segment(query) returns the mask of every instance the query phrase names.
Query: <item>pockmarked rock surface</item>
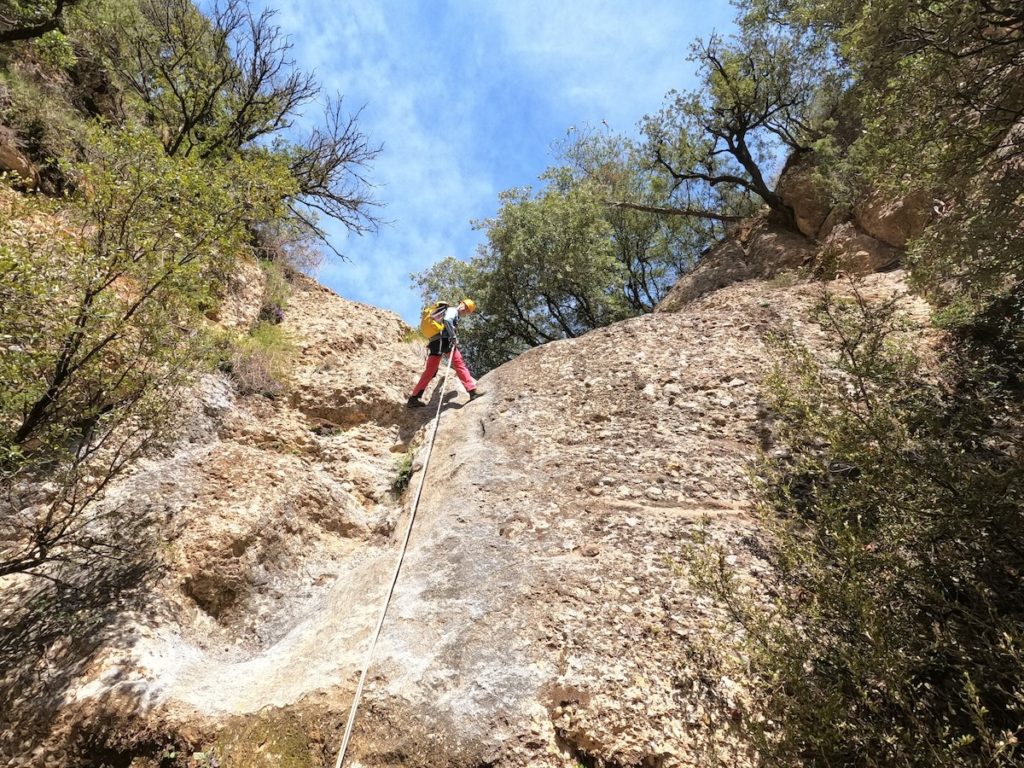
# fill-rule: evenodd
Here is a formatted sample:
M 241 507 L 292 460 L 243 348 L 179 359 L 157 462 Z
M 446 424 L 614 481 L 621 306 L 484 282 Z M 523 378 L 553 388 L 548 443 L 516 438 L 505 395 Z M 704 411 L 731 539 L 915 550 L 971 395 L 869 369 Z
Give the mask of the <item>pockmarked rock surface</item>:
M 71 756 L 48 751 L 63 739 L 86 731 L 88 739 L 126 755 L 147 754 L 155 743 L 199 744 L 227 719 L 294 704 L 315 689 L 349 692 L 388 568 L 401 501 L 390 492 L 397 464 L 419 427 L 400 405 L 422 359 L 423 346 L 410 341 L 407 326 L 394 314 L 345 300 L 306 278 L 297 277 L 282 328 L 294 349 L 284 396 L 238 395 L 226 375 L 207 376 L 181 404 L 181 430 L 164 448 L 136 464 L 108 493 L 104 504 L 145 512 L 156 534 L 158 569 L 147 596 L 106 631 L 109 640 L 68 687 L 50 686 L 58 717 L 35 725 L 52 729 L 21 734 L 16 711 L 10 733 L 0 721 L 0 754 L 13 765 L 72 764 Z M 248 309 L 226 301 L 222 319 L 230 327 L 244 327 Z M 244 271 L 238 281 L 258 305 L 258 269 Z M 15 699 L 11 706 L 27 711 L 39 702 Z
M 388 313 L 341 299 L 310 282 L 301 282 L 285 320 L 298 352 L 287 395 L 275 400 L 237 396 L 223 378 L 209 377 L 198 392 L 184 437 L 163 455 L 149 458 L 119 485 L 109 501 L 147 505 L 161 523 L 166 576 L 155 583 L 146 607 L 124 615 L 118 633 L 65 693 L 54 729 L 84 728 L 127 763 L 151 758 L 154 744 L 174 743 L 181 765 L 254 766 L 333 765 L 359 671 L 388 588 L 419 481 L 425 479 L 411 540 L 370 671 L 346 766 L 522 767 L 746 765 L 753 757 L 722 720 L 743 682 L 708 676 L 700 663 L 700 645 L 714 637 L 718 609 L 689 584 L 683 567 L 697 538 L 717 542 L 741 570 L 758 580 L 767 570 L 752 514 L 751 463 L 771 436 L 762 383 L 773 362 L 768 337 L 784 330 L 817 347 L 823 332 L 807 316 L 821 289 L 802 282 L 753 279 L 698 294 L 666 310 L 532 350 L 481 379 L 483 398 L 470 402 L 453 378 L 428 390 L 430 408 L 406 410 L 403 402 L 421 364 L 422 346 L 405 340 L 408 328 Z M 865 277 L 864 294 L 878 298 L 903 290 L 901 272 Z M 42 740 L 11 759 L 10 765 L 61 765 Z M 409 450 L 415 458 L 410 487 L 393 494 L 397 460 Z M 438 407 L 441 420 L 429 462 L 426 453 Z
M 819 251 L 812 241 L 798 233 L 790 231 L 759 217 L 737 226 L 728 236 L 717 243 L 703 256 L 697 268 L 682 277 L 656 308 L 655 312 L 674 312 L 690 302 L 714 291 L 744 280 L 771 278 L 777 274 L 813 265 Z
M 819 347 L 822 330 L 806 318 L 821 289 L 808 283 L 787 287 L 749 280 L 686 304 L 679 312 L 650 315 L 532 350 L 482 379 L 488 396 L 472 403 L 453 403 L 445 410 L 412 542 L 379 653 L 356 748 L 364 765 L 388 764 L 385 719 L 373 713 L 414 712 L 427 732 L 458 734 L 476 762 L 445 761 L 440 755 L 394 763 L 412 765 L 607 766 L 747 765 L 751 757 L 722 721 L 732 699 L 743 694 L 737 681 L 707 678 L 700 664 L 700 644 L 711 639 L 719 615 L 711 600 L 692 589 L 681 566 L 693 553 L 694 540 L 709 538 L 723 547 L 734 564 L 757 579 L 767 568 L 752 516 L 751 465 L 770 430 L 761 384 L 774 359 L 766 337 L 786 330 Z M 871 300 L 902 292 L 901 274 L 866 277 L 861 290 Z M 907 299 L 908 310 L 921 313 L 925 307 Z

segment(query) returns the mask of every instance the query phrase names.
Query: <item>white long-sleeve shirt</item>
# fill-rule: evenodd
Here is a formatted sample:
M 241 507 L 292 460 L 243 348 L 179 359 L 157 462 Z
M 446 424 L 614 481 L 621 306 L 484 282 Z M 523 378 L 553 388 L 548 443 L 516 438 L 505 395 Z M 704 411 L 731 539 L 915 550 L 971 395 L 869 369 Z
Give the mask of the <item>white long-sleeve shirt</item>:
M 456 327 L 458 323 L 459 315 L 457 306 L 450 306 L 444 311 L 443 322 L 446 330 L 441 333 L 446 337 L 454 337 L 456 334 Z

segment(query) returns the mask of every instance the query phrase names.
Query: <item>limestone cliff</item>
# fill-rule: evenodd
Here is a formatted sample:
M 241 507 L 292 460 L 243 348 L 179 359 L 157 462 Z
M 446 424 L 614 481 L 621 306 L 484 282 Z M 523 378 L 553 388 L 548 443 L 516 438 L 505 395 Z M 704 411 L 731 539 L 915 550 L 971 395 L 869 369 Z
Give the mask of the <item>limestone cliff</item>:
M 818 245 L 758 224 L 685 279 L 659 312 L 532 350 L 483 378 L 484 398 L 470 403 L 455 381 L 430 391 L 430 409 L 405 410 L 404 399 L 424 353 L 396 315 L 345 300 L 307 279 L 298 279 L 284 324 L 296 346 L 296 359 L 283 397 L 238 396 L 225 376 L 208 376 L 187 404 L 182 433 L 117 484 L 105 503 L 146 508 L 159 530 L 158 570 L 144 582 L 142 601 L 115 612 L 100 641 L 72 666 L 51 655 L 50 684 L 27 689 L 3 736 L 8 766 L 63 765 L 82 758 L 94 765 L 282 766 L 332 765 L 367 645 L 390 579 L 412 494 L 393 491 L 401 456 L 414 452 L 413 488 L 421 475 L 428 426 L 440 402 L 441 424 L 408 553 L 369 677 L 347 764 L 370 766 L 687 766 L 717 760 L 741 766 L 753 759 L 722 723 L 743 682 L 710 677 L 701 664 L 701 644 L 714 637 L 715 606 L 690 587 L 681 566 L 698 531 L 723 546 L 731 560 L 757 581 L 768 569 L 752 516 L 751 463 L 771 439 L 770 415 L 763 403 L 762 382 L 772 363 L 765 337 L 784 329 L 816 347 L 821 333 L 806 312 L 820 289 L 798 279 L 765 277 L 817 258 Z M 870 298 L 905 292 L 899 270 L 867 276 L 863 289 Z M 927 308 L 907 297 L 906 305 L 921 319 Z
M 662 312 L 533 351 L 483 379 L 488 397 L 472 404 L 450 389 L 411 546 L 374 665 L 351 756 L 367 765 L 688 765 L 700 758 L 691 747 L 719 731 L 710 706 L 736 693 L 730 681 L 703 679 L 691 642 L 712 621 L 711 605 L 690 591 L 675 567 L 700 521 L 755 574 L 763 567 L 750 521 L 747 470 L 766 429 L 758 384 L 768 366 L 762 335 L 787 324 L 813 337 L 802 316 L 814 289 L 751 282 L 723 289 L 672 314 Z M 165 732 L 225 766 L 328 763 L 393 563 L 396 522 L 407 512 L 389 493 L 395 455 L 412 443 L 428 415 L 401 410 L 402 395 L 419 362 L 397 319 L 306 285 L 289 320 L 304 331 L 303 351 L 290 402 L 234 397 L 224 380 L 208 379 L 187 440 L 169 456 L 151 460 L 123 483 L 113 501 L 154 506 L 165 521 L 167 576 L 155 585 L 148 608 L 122 618 L 117 638 L 66 693 L 60 717 L 69 723 L 85 717 L 124 755 L 136 754 L 153 733 Z M 899 287 L 898 273 L 874 278 L 876 291 Z M 718 738 L 720 750 L 743 750 Z M 38 753 L 12 763 L 36 764 Z

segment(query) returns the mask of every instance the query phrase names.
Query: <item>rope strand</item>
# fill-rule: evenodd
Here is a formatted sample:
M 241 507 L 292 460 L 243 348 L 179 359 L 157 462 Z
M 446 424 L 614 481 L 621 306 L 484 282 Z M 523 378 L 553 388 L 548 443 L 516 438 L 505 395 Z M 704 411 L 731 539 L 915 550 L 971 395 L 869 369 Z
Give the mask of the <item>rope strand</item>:
M 406 552 L 424 484 L 431 455 L 439 425 L 441 408 L 443 404 L 448 374 L 451 366 L 451 353 L 449 353 L 447 360 L 440 390 L 441 394 L 434 420 L 434 426 L 409 520 L 394 573 L 366 658 L 354 696 L 342 743 L 334 768 L 342 768 L 353 729 L 358 707 L 368 672 L 386 615 L 389 604 L 395 588 Z

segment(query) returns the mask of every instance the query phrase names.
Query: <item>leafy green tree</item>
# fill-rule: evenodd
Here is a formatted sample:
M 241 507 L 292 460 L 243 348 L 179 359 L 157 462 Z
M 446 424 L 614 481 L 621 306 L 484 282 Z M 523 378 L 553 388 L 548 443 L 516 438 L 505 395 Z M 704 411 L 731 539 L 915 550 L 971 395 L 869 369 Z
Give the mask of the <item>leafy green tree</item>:
M 291 216 L 305 232 L 333 249 L 318 219 L 319 214 L 335 219 L 355 233 L 376 228 L 375 206 L 363 170 L 379 152 L 359 130 L 357 117 L 343 114 L 341 97 L 328 98 L 322 118 L 303 140 L 287 138 L 296 117 L 322 95 L 314 75 L 297 70 L 289 54 L 291 45 L 273 21 L 275 11 L 254 12 L 246 0 L 227 0 L 214 6 L 207 17 L 189 0 L 135 0 L 105 7 L 104 12 L 83 20 L 84 32 L 132 99 L 125 110 L 140 113 L 157 131 L 168 154 L 214 159 L 267 148 L 287 158 L 297 184 L 286 200 Z
M 0 44 L 35 39 L 48 34 L 62 31 L 65 11 L 83 2 L 83 0 L 49 0 L 45 2 L 20 0 L 1 0 L 0 5 Z
M 519 338 L 535 344 L 560 338 L 574 337 L 621 316 L 623 311 L 620 303 L 622 270 L 614 257 L 608 225 L 603 219 L 600 202 L 585 188 L 566 191 L 547 190 L 535 196 L 527 189 L 511 190 L 501 195 L 501 207 L 496 218 L 485 223 L 488 241 L 483 258 L 493 269 L 495 281 L 486 298 L 496 311 L 505 316 Z
M 651 312 L 680 277 L 692 267 L 700 253 L 724 234 L 724 217 L 685 216 L 677 209 L 672 209 L 669 186 L 663 174 L 645 166 L 642 148 L 619 136 L 585 132 L 560 149 L 561 164 L 550 170 L 546 177 L 553 186 L 564 193 L 574 188 L 588 188 L 604 205 L 603 217 L 609 226 L 615 258 L 624 271 L 623 296 L 633 313 Z
M 481 312 L 466 324 L 462 339 L 479 371 L 489 370 L 529 348 L 553 340 L 571 337 L 652 309 L 722 231 L 722 222 L 714 217 L 663 216 L 669 191 L 664 175 L 645 168 L 639 148 L 618 136 L 581 133 L 559 150 L 560 164 L 542 174 L 543 189 L 512 189 L 501 194 L 498 216 L 477 225 L 487 233 L 487 244 L 467 263 L 449 257 L 415 278 L 427 304 L 439 296 L 471 295 L 480 302 Z
M 671 179 L 672 193 L 684 215 L 734 220 L 726 215 L 746 215 L 755 201 L 765 202 L 778 220 L 795 230 L 794 214 L 774 190 L 771 175 L 781 167 L 780 156 L 783 152 L 806 152 L 824 135 L 824 128 L 834 105 L 835 85 L 819 66 L 823 54 L 800 34 L 780 34 L 762 27 L 748 27 L 729 45 L 719 36 L 695 43 L 692 58 L 700 63 L 703 79 L 702 87 L 690 93 L 670 92 L 667 105 L 658 113 L 643 120 L 650 163 Z
M 213 306 L 234 257 L 248 240 L 250 222 L 281 216 L 281 199 L 294 182 L 280 159 L 268 154 L 221 162 L 169 157 L 147 130 L 94 131 L 87 160 L 67 170 L 82 193 L 79 199 L 62 205 L 32 199 L 16 200 L 0 243 L 0 369 L 6 383 L 0 398 L 0 467 L 4 497 L 0 502 L 0 573 L 39 572 L 51 563 L 67 563 L 109 552 L 119 528 L 98 503 L 109 481 L 168 423 L 175 388 L 202 364 L 200 317 Z M 56 232 L 42 221 L 62 221 Z
M 508 190 L 501 195 L 501 207 L 496 218 L 477 225 L 486 230 L 488 242 L 467 265 L 461 266 L 452 258 L 415 277 L 429 303 L 441 288 L 472 296 L 481 307 L 480 316 L 461 333 L 464 344 L 478 370 L 490 369 L 526 349 L 556 339 L 573 337 L 629 314 L 622 298 L 623 271 L 614 257 L 608 224 L 602 219 L 602 204 L 583 188 L 564 193 L 549 189 L 535 195 L 529 188 Z

